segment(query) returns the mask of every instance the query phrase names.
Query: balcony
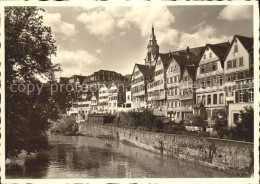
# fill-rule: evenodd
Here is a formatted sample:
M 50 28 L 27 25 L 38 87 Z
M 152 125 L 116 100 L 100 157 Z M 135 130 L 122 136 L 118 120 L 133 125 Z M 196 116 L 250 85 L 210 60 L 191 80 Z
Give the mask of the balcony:
M 163 84 L 161 85 L 155 86 L 151 88 L 148 88 L 147 91 L 149 92 L 161 90 L 164 90 L 164 85 Z
M 156 95 L 152 96 L 148 96 L 148 101 L 160 100 L 164 100 L 166 96 L 165 93 L 165 91 L 160 91 L 159 95 L 158 92 Z
M 180 96 L 178 95 L 167 95 L 167 99 L 169 100 L 174 99 L 179 99 Z
M 167 83 L 167 88 L 176 87 L 174 86 L 179 86 L 179 82 L 174 82 L 176 83 Z
M 145 95 L 145 91 L 139 91 L 141 92 L 133 93 L 132 92 L 132 96 L 135 97 L 140 96 L 144 96 Z
M 189 94 L 185 95 L 180 95 L 179 99 L 180 97 L 180 100 L 193 99 L 193 94 Z
M 176 112 L 181 110 L 180 107 L 169 107 L 167 108 L 167 112 L 173 111 L 171 112 Z
M 190 107 L 180 107 L 180 111 L 184 112 L 188 112 L 193 111 L 193 110 L 192 106 L 188 106 Z
M 148 101 L 162 100 L 166 99 L 165 98 L 165 95 L 162 95 L 158 96 L 154 96 L 148 97 Z

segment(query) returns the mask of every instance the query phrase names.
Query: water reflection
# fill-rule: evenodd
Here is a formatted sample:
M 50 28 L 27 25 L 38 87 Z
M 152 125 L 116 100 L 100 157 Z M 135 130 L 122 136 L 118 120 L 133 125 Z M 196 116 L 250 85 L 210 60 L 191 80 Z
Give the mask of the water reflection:
M 183 178 L 188 177 L 233 177 L 231 175 L 206 167 L 187 162 L 157 154 L 132 146 L 128 145 L 112 140 L 109 141 L 114 147 L 106 147 L 105 144 L 107 140 L 89 137 L 67 136 L 50 136 L 49 141 L 55 147 L 51 150 L 45 151 L 29 156 L 21 156 L 16 161 L 19 165 L 6 169 L 7 178 L 127 178 L 162 178 L 175 178 L 179 177 Z

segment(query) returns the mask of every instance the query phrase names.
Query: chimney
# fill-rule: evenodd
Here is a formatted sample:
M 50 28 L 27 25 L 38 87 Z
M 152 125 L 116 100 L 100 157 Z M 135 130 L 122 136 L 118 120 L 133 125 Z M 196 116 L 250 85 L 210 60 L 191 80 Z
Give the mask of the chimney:
M 187 58 L 188 60 L 190 56 L 190 50 L 188 45 L 186 50 Z

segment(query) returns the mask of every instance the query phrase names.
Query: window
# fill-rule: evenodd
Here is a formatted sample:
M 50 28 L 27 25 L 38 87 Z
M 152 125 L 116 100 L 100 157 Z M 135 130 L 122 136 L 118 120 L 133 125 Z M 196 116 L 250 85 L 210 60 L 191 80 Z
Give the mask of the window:
M 234 74 L 233 76 L 233 80 L 237 80 L 237 74 Z
M 217 94 L 214 94 L 213 97 L 213 104 L 217 104 Z
M 217 69 L 217 63 L 213 63 L 212 67 L 212 71 L 216 71 Z
M 176 82 L 180 81 L 179 80 L 179 76 L 176 76 Z
M 221 92 L 219 102 L 221 104 L 225 103 L 224 102 L 224 96 Z
M 209 53 L 209 58 L 212 58 L 212 53 Z
M 203 94 L 202 98 L 202 102 L 205 106 L 205 96 Z
M 222 77 L 219 77 L 219 84 L 222 85 L 223 84 L 223 80 Z
M 201 101 L 201 97 L 199 95 L 197 98 L 197 103 L 200 103 Z
M 234 59 L 233 62 L 233 68 L 236 68 L 237 67 L 236 63 L 236 59 Z
M 236 43 L 234 46 L 234 52 L 238 52 L 238 45 Z
M 227 64 L 227 69 L 233 68 L 232 67 L 232 61 L 228 61 Z
M 211 81 L 209 77 L 207 80 L 207 86 L 210 86 L 211 85 Z
M 248 94 L 248 100 L 249 102 L 253 102 L 254 100 L 254 89 L 249 89 Z
M 200 73 L 203 74 L 205 73 L 205 70 L 203 65 L 200 69 Z
M 204 53 L 203 59 L 206 59 L 206 55 Z
M 234 123 L 239 121 L 239 113 L 233 113 L 233 121 Z
M 211 95 L 208 95 L 207 98 L 207 105 L 210 105 L 211 103 Z
M 239 59 L 239 66 L 243 66 L 243 57 L 242 57 L 240 58 Z
M 239 94 L 239 102 L 244 102 L 245 95 L 243 91 L 240 91 Z

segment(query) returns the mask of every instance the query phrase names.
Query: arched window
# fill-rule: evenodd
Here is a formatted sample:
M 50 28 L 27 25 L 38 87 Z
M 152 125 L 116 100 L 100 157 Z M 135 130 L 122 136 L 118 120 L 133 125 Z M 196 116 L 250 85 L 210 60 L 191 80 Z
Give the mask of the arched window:
M 224 102 L 224 96 L 222 92 L 219 97 L 220 97 L 219 100 L 219 104 L 223 104 Z

